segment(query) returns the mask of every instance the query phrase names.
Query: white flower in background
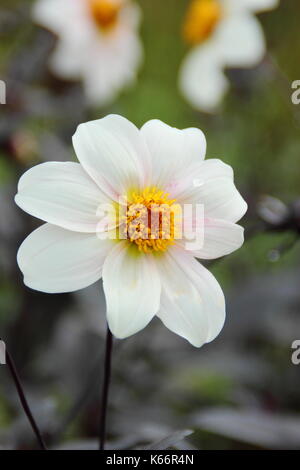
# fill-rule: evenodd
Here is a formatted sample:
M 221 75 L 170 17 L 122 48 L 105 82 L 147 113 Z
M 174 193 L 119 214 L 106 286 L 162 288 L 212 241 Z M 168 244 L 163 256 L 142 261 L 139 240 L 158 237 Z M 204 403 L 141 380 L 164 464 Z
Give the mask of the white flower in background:
M 263 29 L 253 13 L 275 8 L 279 4 L 279 0 L 191 0 L 183 26 L 183 34 L 185 41 L 193 47 L 184 60 L 180 70 L 179 83 L 182 92 L 193 107 L 208 112 L 215 112 L 229 86 L 229 83 L 224 73 L 225 68 L 253 67 L 262 60 L 266 50 Z
M 35 5 L 33 11 L 34 20 L 58 35 L 58 43 L 50 61 L 50 67 L 55 74 L 65 79 L 82 79 L 86 95 L 92 105 L 105 104 L 113 100 L 121 89 L 135 81 L 142 56 L 142 49 L 138 34 L 140 19 L 140 10 L 137 4 L 130 0 L 38 0 Z
M 79 125 L 73 139 L 74 148 L 80 163 L 66 162 L 51 162 L 38 165 L 27 171 L 19 181 L 16 203 L 26 212 L 47 222 L 28 236 L 20 247 L 17 258 L 26 285 L 33 289 L 49 293 L 69 292 L 86 287 L 102 278 L 107 306 L 107 319 L 112 333 L 119 338 L 128 337 L 145 327 L 156 314 L 168 328 L 198 347 L 213 340 L 221 331 L 225 317 L 225 304 L 222 290 L 213 275 L 194 258 L 211 259 L 229 254 L 243 244 L 243 228 L 235 223 L 246 213 L 247 205 L 235 187 L 232 168 L 217 159 L 205 160 L 206 141 L 202 132 L 195 128 L 179 130 L 156 120 L 149 121 L 139 130 L 126 119 L 114 114 L 102 119 Z M 142 203 L 146 209 L 154 204 L 163 204 L 165 209 L 175 204 L 200 204 L 204 205 L 204 245 L 188 252 L 184 239 L 175 239 L 174 221 L 171 217 L 171 237 L 165 239 L 160 235 L 153 239 L 152 225 L 144 227 L 149 235 L 141 239 L 130 235 L 128 226 L 134 222 L 133 208 Z M 120 200 L 126 198 L 126 237 L 119 217 L 116 240 L 100 236 L 99 225 L 105 230 L 98 208 L 108 206 L 118 207 Z M 192 214 L 192 224 L 197 223 Z

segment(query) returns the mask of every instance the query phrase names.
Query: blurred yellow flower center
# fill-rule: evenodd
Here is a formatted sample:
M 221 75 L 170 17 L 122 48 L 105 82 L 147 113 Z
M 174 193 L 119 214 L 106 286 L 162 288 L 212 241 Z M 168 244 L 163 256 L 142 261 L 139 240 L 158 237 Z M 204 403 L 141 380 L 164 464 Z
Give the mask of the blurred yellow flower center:
M 129 197 L 129 201 L 125 213 L 122 217 L 120 230 L 122 230 L 120 238 L 127 239 L 131 242 L 136 245 L 139 251 L 144 253 L 159 252 L 165 252 L 170 245 L 174 244 L 174 239 L 176 235 L 176 218 L 179 212 L 179 207 L 176 203 L 175 199 L 170 199 L 168 194 L 163 192 L 154 187 L 149 187 L 140 192 L 132 192 Z
M 90 4 L 91 11 L 94 19 L 97 24 L 102 30 L 107 31 L 114 27 L 117 23 L 119 12 L 121 8 L 121 3 L 113 0 L 88 0 Z
M 193 45 L 201 43 L 207 39 L 213 32 L 220 20 L 222 15 L 222 8 L 219 0 L 192 0 L 187 12 L 183 27 L 183 35 L 186 42 Z

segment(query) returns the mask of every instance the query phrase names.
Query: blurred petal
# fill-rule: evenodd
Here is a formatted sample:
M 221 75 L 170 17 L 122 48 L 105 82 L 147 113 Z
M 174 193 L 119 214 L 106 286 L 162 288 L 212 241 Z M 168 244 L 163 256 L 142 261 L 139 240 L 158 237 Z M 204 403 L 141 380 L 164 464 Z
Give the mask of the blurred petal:
M 38 0 L 33 10 L 33 17 L 39 23 L 59 35 L 57 45 L 50 59 L 50 66 L 53 72 L 64 79 L 82 79 L 87 99 L 91 105 L 107 104 L 114 99 L 122 87 L 129 85 L 136 79 L 137 71 L 143 56 L 142 46 L 138 36 L 138 31 L 141 15 L 139 5 L 123 2 L 117 23 L 111 31 L 105 33 L 96 25 L 87 0 Z
M 63 27 L 65 19 L 65 14 L 70 12 L 69 8 L 71 3 L 70 0 L 63 1 L 61 0 L 39 0 L 33 3 L 33 17 L 36 22 L 49 28 L 54 31 L 59 31 Z
M 27 171 L 20 179 L 18 186 L 18 192 L 15 198 L 15 201 L 19 207 L 30 214 L 47 222 L 57 225 L 66 229 L 81 232 L 96 232 L 100 217 L 96 214 L 101 203 L 104 204 L 109 200 L 107 198 L 83 169 L 80 164 L 71 162 L 48 162 L 36 166 Z
M 158 120 L 151 120 L 144 125 L 141 129 L 141 133 L 145 140 L 149 149 L 152 161 L 152 184 L 163 187 L 173 179 L 178 179 L 187 166 L 200 162 L 205 158 L 206 148 L 206 140 L 204 134 L 200 129 L 192 128 L 181 130 L 171 127 L 164 123 Z
M 181 67 L 179 78 L 179 84 L 183 94 L 193 107 L 208 112 L 214 112 L 220 103 L 229 86 L 228 81 L 223 72 L 223 60 L 218 56 L 218 52 L 210 42 L 206 45 L 201 45 L 193 49 L 186 57 Z
M 108 256 L 104 264 L 103 271 L 103 283 L 107 306 L 107 316 L 109 327 L 113 334 L 119 338 L 124 338 L 130 336 L 144 328 L 150 321 L 159 309 L 160 301 L 161 285 L 158 273 L 152 256 L 138 253 L 127 241 L 119 243 Z
M 164 256 L 158 259 L 162 285 L 161 306 L 158 316 L 163 322 L 167 328 L 186 339 L 194 346 L 199 347 L 206 343 L 211 341 L 218 335 L 222 328 L 225 320 L 225 302 L 223 293 L 218 283 L 212 274 L 199 263 L 189 254 L 178 248 L 174 247 Z
M 87 8 L 85 4 L 82 0 L 38 0 L 34 2 L 32 14 L 35 21 L 55 32 L 63 35 L 78 25 L 82 25 L 85 20 L 86 22 L 87 14 Z M 75 41 L 76 37 L 74 37 Z
M 246 9 L 254 12 L 258 12 L 267 10 L 275 8 L 280 5 L 279 4 L 279 0 L 226 0 L 226 6 L 234 11 Z
M 220 24 L 213 38 L 213 42 L 219 56 L 225 65 L 229 67 L 250 67 L 255 65 L 261 61 L 265 53 L 265 41 L 263 32 L 260 24 L 256 18 L 251 14 L 244 13 L 244 14 L 228 16 L 228 18 L 222 22 Z
M 221 178 L 210 179 L 203 183 L 200 183 L 198 187 L 193 190 L 186 199 L 181 199 L 180 203 L 203 204 L 205 217 L 227 220 L 234 223 L 241 219 L 247 210 L 247 205 L 246 203 L 236 188 L 232 179 L 223 177 Z
M 138 68 L 142 60 L 143 54 L 141 43 L 136 33 L 128 29 L 121 29 L 110 38 L 103 38 L 103 40 L 94 42 L 89 49 L 86 65 L 83 70 L 84 84 L 86 95 L 91 105 L 100 104 L 107 104 L 114 99 L 122 87 L 131 85 L 136 79 Z
M 96 29 L 91 18 L 87 3 L 80 0 L 38 0 L 35 4 L 33 10 L 33 17 L 37 22 L 58 34 L 57 44 L 49 60 L 49 64 L 52 71 L 59 76 L 65 79 L 80 79 L 90 54 L 86 52 L 90 50 L 92 45 L 98 42 L 98 37 Z
M 138 29 L 141 23 L 142 17 L 142 12 L 140 7 L 137 3 L 133 2 L 131 3 L 126 0 L 122 0 L 124 5 L 121 11 L 120 16 L 121 16 L 120 21 L 122 27 L 126 27 L 131 29 L 136 30 Z
M 66 79 L 80 78 L 81 74 L 82 64 L 82 56 L 79 51 L 79 47 L 74 46 L 74 41 L 70 40 L 70 38 L 60 39 L 49 61 L 50 67 L 53 72 Z
M 118 24 L 112 34 L 104 34 L 99 37 L 99 31 L 96 32 L 98 36 L 91 41 L 88 47 L 89 52 L 86 57 L 86 65 L 83 71 L 85 93 L 91 105 L 100 104 L 104 105 L 112 101 L 119 92 L 123 86 L 129 86 L 135 82 L 138 68 L 142 61 L 143 57 L 143 48 L 137 32 L 140 24 L 141 12 L 139 5 L 124 2 L 124 5 L 121 11 Z
M 129 189 L 140 188 L 147 184 L 147 176 L 149 176 L 149 153 L 138 129 L 129 121 L 121 116 L 113 115 L 108 115 L 107 117 L 79 125 L 73 139 L 73 144 L 78 158 L 85 170 L 98 185 L 105 192 L 113 199 L 118 200 L 119 196 L 127 193 Z
M 291 216 L 290 207 L 280 200 L 280 199 L 267 195 L 261 197 L 257 205 L 257 213 L 266 223 L 274 226 L 282 224 L 289 220 Z
M 203 246 L 198 249 L 188 250 L 190 254 L 200 259 L 215 259 L 229 254 L 237 250 L 243 245 L 244 239 L 244 228 L 234 223 L 219 219 L 205 218 L 204 223 L 204 241 Z M 186 250 L 186 241 L 183 239 L 176 242 Z M 196 234 L 196 224 L 193 224 L 193 230 Z M 190 243 L 189 239 L 187 243 Z
M 50 224 L 45 224 L 30 234 L 24 241 L 19 249 L 17 257 L 18 264 L 24 276 L 24 284 L 33 289 L 48 293 L 56 293 L 69 292 L 84 288 L 92 284 L 101 278 L 103 262 L 108 252 L 113 246 L 112 240 L 99 240 L 95 234 L 88 234 L 72 232 Z

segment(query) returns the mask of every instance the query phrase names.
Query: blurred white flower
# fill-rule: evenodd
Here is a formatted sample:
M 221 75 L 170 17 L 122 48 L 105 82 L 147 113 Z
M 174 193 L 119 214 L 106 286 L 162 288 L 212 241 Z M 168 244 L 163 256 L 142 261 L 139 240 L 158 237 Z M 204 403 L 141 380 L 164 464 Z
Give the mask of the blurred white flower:
M 229 86 L 229 83 L 224 73 L 224 67 L 252 67 L 261 61 L 265 53 L 265 40 L 261 25 L 253 13 L 275 8 L 279 4 L 279 0 L 191 0 L 183 25 L 183 35 L 185 40 L 192 48 L 185 58 L 181 67 L 179 78 L 179 85 L 184 95 L 193 107 L 208 112 L 215 112 Z
M 33 289 L 50 293 L 69 292 L 84 288 L 102 278 L 107 306 L 107 319 L 112 333 L 119 338 L 130 336 L 145 327 L 156 314 L 168 328 L 198 347 L 213 340 L 221 331 L 225 317 L 225 304 L 222 290 L 213 275 L 194 258 L 212 259 L 228 254 L 240 247 L 243 242 L 243 228 L 235 223 L 246 213 L 247 205 L 235 187 L 232 168 L 216 159 L 205 160 L 206 141 L 202 131 L 194 128 L 179 130 L 156 120 L 149 121 L 139 130 L 126 119 L 114 114 L 102 119 L 79 125 L 73 139 L 74 148 L 80 163 L 66 162 L 51 162 L 38 165 L 27 171 L 19 181 L 16 203 L 30 214 L 47 222 L 28 236 L 20 247 L 17 258 L 26 285 Z M 175 203 L 176 207 L 186 204 L 203 204 L 205 218 L 200 220 L 204 230 L 204 243 L 190 251 L 186 249 L 185 238 L 175 238 L 175 218 L 170 218 L 170 237 L 162 237 L 161 221 Z M 101 217 L 98 208 L 108 206 L 119 207 L 126 196 L 125 220 L 117 216 L 116 237 L 108 238 L 111 229 L 101 225 Z M 131 230 L 136 220 L 133 212 L 137 205 L 146 208 L 146 224 L 138 226 L 138 233 L 145 231 L 146 236 L 138 237 Z M 157 227 L 149 222 L 149 208 L 160 204 L 164 210 Z M 191 220 L 193 225 L 200 223 L 192 213 Z M 99 231 L 99 219 L 103 232 Z M 158 228 L 158 236 L 153 235 Z
M 138 34 L 140 19 L 140 10 L 137 4 L 130 0 L 37 0 L 33 10 L 33 18 L 40 24 L 57 34 L 59 39 L 55 50 L 50 60 L 50 67 L 55 74 L 65 79 L 81 79 L 84 85 L 85 93 L 89 102 L 93 105 L 103 105 L 113 100 L 122 88 L 134 82 L 142 57 L 142 49 Z

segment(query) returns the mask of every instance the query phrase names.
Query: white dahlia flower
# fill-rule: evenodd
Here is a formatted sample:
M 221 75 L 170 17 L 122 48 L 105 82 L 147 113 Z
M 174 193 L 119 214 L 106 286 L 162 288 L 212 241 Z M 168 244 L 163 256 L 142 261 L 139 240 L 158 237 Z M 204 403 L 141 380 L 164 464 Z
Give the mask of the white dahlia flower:
M 261 61 L 266 51 L 264 35 L 262 28 L 254 13 L 274 8 L 279 5 L 279 0 L 191 0 L 183 25 L 183 32 L 184 40 L 192 47 L 182 64 L 179 77 L 179 84 L 183 94 L 193 107 L 208 112 L 215 112 L 229 86 L 229 83 L 224 73 L 225 68 L 253 67 Z
M 140 10 L 137 4 L 130 0 L 39 0 L 34 4 L 33 15 L 35 21 L 58 35 L 58 43 L 50 61 L 50 68 L 56 75 L 66 79 L 77 79 L 82 80 L 87 98 L 91 104 L 106 104 L 115 98 L 122 88 L 134 82 L 142 56 L 142 49 L 138 34 L 140 19 Z
M 243 244 L 243 228 L 235 223 L 246 213 L 247 205 L 235 187 L 232 168 L 217 159 L 205 160 L 206 142 L 203 132 L 195 128 L 179 130 L 156 120 L 149 121 L 140 130 L 123 117 L 112 115 L 80 125 L 74 136 L 73 143 L 79 162 L 51 162 L 38 165 L 27 171 L 20 179 L 15 200 L 19 207 L 46 223 L 29 235 L 20 247 L 17 258 L 26 285 L 33 289 L 49 293 L 69 292 L 84 288 L 102 278 L 107 306 L 107 320 L 112 333 L 119 338 L 124 338 L 142 330 L 156 314 L 168 328 L 198 347 L 213 340 L 221 331 L 225 317 L 225 304 L 223 292 L 213 275 L 194 258 L 213 259 L 231 253 Z M 199 207 L 203 211 L 193 211 Z

